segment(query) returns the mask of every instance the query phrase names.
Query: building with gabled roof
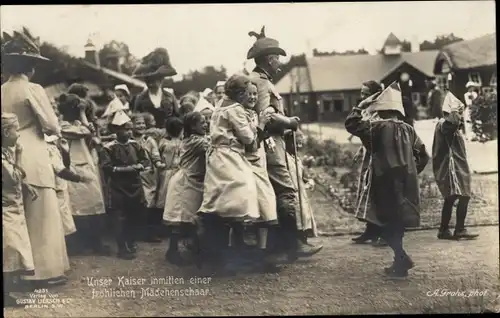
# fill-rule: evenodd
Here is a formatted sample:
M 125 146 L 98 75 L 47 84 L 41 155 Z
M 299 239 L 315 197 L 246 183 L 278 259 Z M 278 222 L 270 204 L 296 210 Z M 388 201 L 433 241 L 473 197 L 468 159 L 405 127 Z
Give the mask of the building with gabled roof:
M 496 41 L 496 33 L 492 33 L 470 40 L 450 44 L 446 46 L 440 51 L 435 60 L 433 71 L 436 75 L 436 79 L 441 87 L 450 89 L 454 95 L 463 100 L 464 95 L 466 91 L 465 85 L 470 81 L 474 82 L 480 85 L 483 93 L 496 89 L 497 83 L 497 77 L 496 66 L 497 62 Z
M 386 86 L 395 81 L 399 80 L 402 74 L 407 73 L 412 84 L 412 101 L 417 106 L 426 106 L 427 82 L 434 78 L 434 63 L 439 52 L 435 50 L 430 51 L 402 52 L 402 43 L 392 32 L 387 38 L 380 53 L 373 54 L 319 56 L 306 58 L 306 65 L 295 67 L 276 84 L 277 91 L 283 98 L 287 110 L 289 114 L 300 116 L 302 121 L 306 122 L 325 121 L 338 121 L 343 120 L 353 106 L 359 104 L 361 83 L 371 80 L 379 81 Z

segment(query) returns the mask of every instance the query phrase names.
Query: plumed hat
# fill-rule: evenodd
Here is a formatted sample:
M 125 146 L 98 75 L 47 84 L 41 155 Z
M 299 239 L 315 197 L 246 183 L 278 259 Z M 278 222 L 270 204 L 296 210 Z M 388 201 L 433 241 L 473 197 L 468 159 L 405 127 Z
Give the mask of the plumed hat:
M 2 47 L 2 59 L 19 59 L 24 61 L 39 62 L 46 61 L 50 61 L 50 60 L 40 55 L 40 50 L 38 44 L 37 45 L 38 40 L 33 37 L 26 28 L 23 28 L 23 32 L 14 31 L 12 36 L 5 32 L 3 32 L 3 36 L 6 42 Z
M 264 56 L 272 54 L 276 54 L 286 56 L 286 52 L 279 46 L 279 42 L 276 40 L 265 36 L 265 26 L 263 26 L 259 35 L 257 32 L 252 31 L 248 33 L 249 36 L 253 36 L 257 39 L 253 45 L 250 49 L 247 54 L 247 59 L 253 59 L 257 57 Z
M 386 110 L 394 110 L 400 112 L 405 117 L 405 111 L 403 105 L 402 94 L 397 82 L 393 82 L 393 83 L 380 93 L 380 94 L 375 100 L 369 107 L 370 112 Z
M 168 51 L 164 48 L 157 48 L 142 59 L 141 63 L 137 67 L 133 72 L 133 76 L 137 78 L 160 77 L 160 78 L 172 76 L 177 75 L 176 70 L 172 67 L 169 56 Z
M 456 97 L 449 91 L 448 91 L 444 99 L 442 107 L 442 111 L 444 112 L 451 113 L 452 110 L 457 110 L 464 107 L 464 104 Z

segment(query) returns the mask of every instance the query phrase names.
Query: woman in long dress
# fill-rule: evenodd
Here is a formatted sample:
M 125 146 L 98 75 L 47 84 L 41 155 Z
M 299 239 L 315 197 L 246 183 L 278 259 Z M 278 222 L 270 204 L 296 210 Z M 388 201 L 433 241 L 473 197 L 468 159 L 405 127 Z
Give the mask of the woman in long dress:
M 268 227 L 278 225 L 276 198 L 274 191 L 267 172 L 265 147 L 260 141 L 256 139 L 253 144 L 246 146 L 245 155 L 251 166 L 258 193 L 258 202 L 260 218 L 260 222 L 258 222 L 258 242 L 259 248 L 263 250 L 267 247 L 267 243 Z M 243 104 L 250 124 L 253 131 L 257 133 L 258 122 L 259 120 L 258 116 L 254 109 L 257 101 L 257 88 L 255 84 L 251 83 L 248 89 L 248 97 Z M 232 230 L 231 245 L 237 248 L 246 246 L 244 239 L 244 234 L 242 224 L 235 226 Z
M 23 34 L 15 32 L 13 37 L 4 37 L 8 41 L 4 44 L 2 62 L 4 68 L 2 71 L 10 75 L 8 81 L 1 86 L 1 99 L 2 111 L 16 114 L 19 121 L 19 142 L 26 150 L 20 155 L 20 165 L 25 168 L 26 176 L 25 183 L 34 187 L 38 194 L 38 199 L 34 200 L 30 197 L 23 197 L 27 225 L 33 252 L 33 257 L 35 268 L 35 276 L 23 276 L 26 280 L 49 284 L 65 284 L 67 280 L 64 274 L 69 268 L 63 229 L 55 187 L 55 179 L 48 150 L 43 133 L 50 135 L 61 133 L 57 117 L 46 93 L 41 86 L 30 82 L 34 69 L 38 62 L 47 60 L 40 55 L 37 45 L 29 38 Z
M 214 256 L 216 260 L 222 260 L 220 257 L 228 245 L 229 229 L 227 225 L 233 223 L 237 224 L 247 221 L 253 221 L 259 218 L 260 214 L 258 202 L 258 193 L 251 164 L 245 156 L 246 146 L 254 143 L 257 139 L 257 134 L 252 128 L 242 104 L 246 102 L 250 85 L 250 80 L 247 76 L 236 74 L 231 77 L 226 84 L 225 90 L 227 97 L 212 115 L 210 130 L 211 147 L 207 155 L 207 169 L 205 180 L 203 203 L 199 210 L 202 236 L 200 242 L 204 244 L 202 248 L 202 253 L 207 256 Z M 266 124 L 265 120 L 259 120 L 260 129 Z
M 20 305 L 16 302 L 16 298 L 12 296 L 11 292 L 16 290 L 16 281 L 20 275 L 34 275 L 34 265 L 32 251 L 25 217 L 25 213 L 23 204 L 23 187 L 31 187 L 23 183 L 26 174 L 20 165 L 19 161 L 22 151 L 22 146 L 17 145 L 19 124 L 16 115 L 2 112 L 1 122 L 2 160 L 2 218 L 3 264 L 4 296 L 4 306 L 8 307 Z M 36 193 L 33 189 L 30 191 L 33 199 L 35 199 Z M 24 195 L 30 195 L 29 192 Z
M 68 190 L 74 218 L 77 229 L 76 238 L 70 241 L 73 243 L 69 252 L 77 254 L 89 250 L 98 255 L 110 256 L 110 248 L 102 243 L 102 235 L 104 220 L 105 206 L 100 177 L 98 167 L 94 164 L 94 160 L 87 145 L 87 140 L 92 138 L 92 133 L 88 126 L 84 125 L 85 119 L 85 109 L 86 105 L 85 101 L 76 95 L 72 94 L 63 94 L 59 99 L 59 111 L 62 116 L 61 127 L 63 137 L 68 140 L 70 156 L 75 172 L 80 175 L 87 176 L 95 181 L 88 183 L 72 183 L 68 184 Z

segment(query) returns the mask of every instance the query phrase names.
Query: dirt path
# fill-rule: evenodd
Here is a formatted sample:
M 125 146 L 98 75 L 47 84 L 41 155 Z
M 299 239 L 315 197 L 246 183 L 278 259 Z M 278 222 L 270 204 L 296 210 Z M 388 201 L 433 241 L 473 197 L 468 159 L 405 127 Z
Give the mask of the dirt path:
M 70 302 L 56 309 L 4 309 L 5 317 L 78 317 L 131 316 L 153 316 L 157 315 L 176 316 L 205 315 L 260 315 L 404 313 L 441 312 L 468 312 L 476 310 L 481 301 L 491 308 L 498 292 L 499 258 L 498 227 L 475 228 L 481 235 L 478 240 L 457 242 L 437 241 L 434 231 L 409 232 L 405 239 L 407 249 L 417 265 L 408 280 L 396 282 L 384 279 L 381 274 L 382 268 L 393 260 L 389 249 L 352 245 L 349 237 L 319 238 L 325 246 L 322 252 L 310 260 L 286 266 L 280 274 L 249 274 L 228 278 L 212 278 L 210 283 L 190 284 L 189 279 L 203 274 L 193 269 L 180 270 L 165 264 L 163 260 L 165 244 L 159 247 L 143 243 L 137 260 L 124 261 L 111 257 L 82 257 L 72 259 L 72 271 L 69 276 L 71 284 L 49 291 L 56 297 Z M 208 289 L 208 296 L 187 296 L 141 297 L 140 288 L 149 286 L 122 287 L 122 291 L 136 289 L 135 298 L 106 298 L 92 299 L 92 287 L 88 286 L 86 277 L 104 278 L 108 277 L 113 280 L 113 286 L 117 285 L 119 276 L 146 278 L 145 286 L 150 284 L 150 277 L 184 278 L 184 284 L 151 286 L 159 288 L 181 289 L 191 287 L 191 291 Z M 445 289 L 469 293 L 474 290 L 485 293 L 484 297 L 433 296 L 429 297 L 426 293 Z

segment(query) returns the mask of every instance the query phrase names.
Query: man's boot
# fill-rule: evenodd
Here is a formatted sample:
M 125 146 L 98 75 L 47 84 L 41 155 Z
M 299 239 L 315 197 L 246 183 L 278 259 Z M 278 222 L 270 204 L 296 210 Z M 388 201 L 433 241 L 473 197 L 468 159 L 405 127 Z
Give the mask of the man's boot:
M 453 236 L 457 239 L 464 239 L 469 240 L 476 239 L 479 235 L 480 234 L 472 233 L 469 232 L 465 229 L 461 229 L 459 230 L 455 230 L 454 234 Z
M 437 238 L 443 240 L 455 240 L 456 238 L 454 237 L 449 229 L 440 229 L 438 232 Z

